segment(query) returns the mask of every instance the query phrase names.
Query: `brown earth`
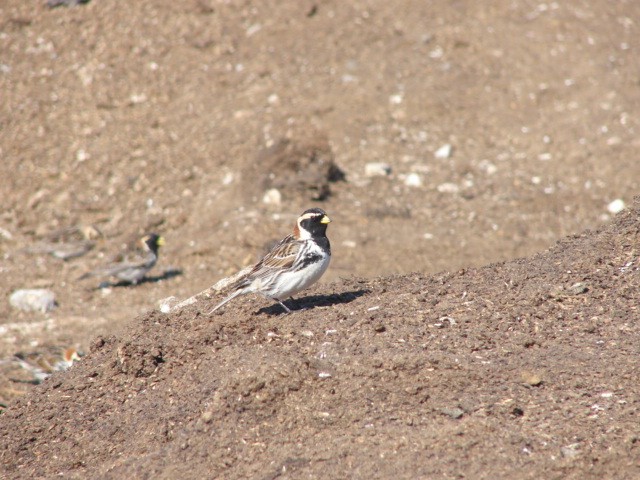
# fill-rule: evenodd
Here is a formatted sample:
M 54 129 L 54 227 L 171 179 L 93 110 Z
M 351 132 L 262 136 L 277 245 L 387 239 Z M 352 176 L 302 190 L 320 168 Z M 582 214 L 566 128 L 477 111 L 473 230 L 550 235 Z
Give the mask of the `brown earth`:
M 639 201 L 612 220 L 607 206 L 616 198 L 631 203 L 639 182 L 640 64 L 638 58 L 639 2 L 489 2 L 273 1 L 257 2 L 92 0 L 89 4 L 49 9 L 41 3 L 7 0 L 0 4 L 0 255 L 0 356 L 8 360 L 15 351 L 74 345 L 88 353 L 77 365 L 35 387 L 11 379 L 27 377 L 10 362 L 0 364 L 2 478 L 417 478 L 640 478 L 638 275 Z M 205 299 L 170 314 L 158 312 L 159 301 L 167 297 L 186 298 L 254 261 L 269 243 L 288 233 L 297 215 L 310 206 L 321 206 L 331 215 L 332 265 L 322 281 L 294 302 L 305 309 L 286 316 L 268 301 L 254 296 L 237 299 L 217 315 L 206 314 L 218 298 Z M 168 239 L 149 282 L 98 289 L 99 280 L 76 280 L 131 240 L 152 230 Z M 102 234 L 87 255 L 65 261 L 35 251 L 51 234 L 68 227 L 94 225 Z M 17 311 L 8 304 L 14 289 L 41 287 L 53 289 L 59 306 L 47 314 Z M 389 176 L 367 177 L 364 166 L 377 161 L 390 165 Z M 264 203 L 265 192 L 276 188 L 282 202 Z M 433 155 L 445 143 L 453 146 L 450 158 Z

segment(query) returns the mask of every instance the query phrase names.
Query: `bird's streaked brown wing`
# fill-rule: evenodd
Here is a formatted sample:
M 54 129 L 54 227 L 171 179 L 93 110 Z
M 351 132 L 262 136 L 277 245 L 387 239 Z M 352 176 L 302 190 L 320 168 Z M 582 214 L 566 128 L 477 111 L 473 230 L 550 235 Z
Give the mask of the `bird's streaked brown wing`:
M 296 240 L 293 235 L 289 235 L 274 246 L 270 252 L 265 255 L 245 277 L 239 280 L 235 288 L 241 288 L 252 282 L 254 279 L 269 277 L 273 274 L 274 270 L 286 270 L 292 268 L 295 262 L 302 244 L 300 241 Z

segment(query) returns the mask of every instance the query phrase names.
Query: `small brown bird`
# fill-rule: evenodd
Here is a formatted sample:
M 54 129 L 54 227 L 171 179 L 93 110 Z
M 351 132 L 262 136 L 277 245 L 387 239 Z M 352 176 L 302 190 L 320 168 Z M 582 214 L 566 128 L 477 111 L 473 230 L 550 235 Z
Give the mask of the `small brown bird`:
M 19 352 L 15 354 L 13 360 L 23 368 L 31 373 L 33 377 L 33 381 L 29 383 L 35 383 L 39 384 L 55 372 L 65 370 L 72 366 L 74 362 L 80 360 L 83 354 L 74 348 L 48 347 L 39 351 L 29 352 Z
M 277 244 L 247 273 L 229 287 L 234 291 L 208 313 L 212 313 L 237 296 L 250 293 L 259 293 L 268 298 L 277 301 L 288 314 L 291 310 L 282 302 L 286 299 L 312 285 L 322 276 L 328 267 L 331 259 L 330 242 L 326 235 L 326 229 L 331 220 L 321 208 L 313 208 L 307 210 L 298 218 L 292 234 L 288 235 Z
M 90 277 L 114 277 L 119 280 L 136 285 L 156 264 L 158 257 L 159 247 L 165 244 L 164 238 L 154 233 L 151 233 L 141 238 L 137 246 L 126 251 L 120 254 L 114 258 L 106 265 L 83 275 L 78 279 L 84 279 Z
M 49 254 L 54 257 L 64 260 L 68 260 L 82 256 L 91 250 L 95 245 L 94 239 L 101 236 L 101 232 L 93 225 L 85 226 L 73 226 L 64 228 L 48 233 L 39 241 L 23 249 L 24 253 L 35 254 Z

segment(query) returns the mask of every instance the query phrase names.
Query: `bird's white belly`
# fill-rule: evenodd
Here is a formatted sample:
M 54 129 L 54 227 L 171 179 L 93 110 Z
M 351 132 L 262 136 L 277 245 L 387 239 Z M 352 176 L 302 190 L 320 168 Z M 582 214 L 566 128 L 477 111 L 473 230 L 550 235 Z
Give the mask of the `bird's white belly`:
M 322 260 L 308 266 L 303 270 L 297 272 L 282 274 L 278 281 L 277 286 L 273 290 L 278 292 L 277 296 L 271 297 L 281 301 L 285 300 L 310 286 L 319 280 L 329 266 L 331 256 L 326 255 Z

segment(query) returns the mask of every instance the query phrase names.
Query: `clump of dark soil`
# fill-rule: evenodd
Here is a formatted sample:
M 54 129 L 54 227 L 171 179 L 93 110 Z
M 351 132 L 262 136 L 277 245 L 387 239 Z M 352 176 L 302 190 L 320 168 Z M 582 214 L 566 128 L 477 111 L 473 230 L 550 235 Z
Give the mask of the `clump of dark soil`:
M 262 298 L 244 297 L 229 305 L 221 315 L 207 316 L 210 302 L 202 301 L 170 315 L 152 311 L 133 320 L 130 333 L 95 340 L 89 355 L 65 374 L 56 374 L 2 415 L 2 463 L 8 477 L 36 478 L 62 475 L 85 478 L 177 477 L 272 478 L 365 478 L 468 477 L 517 478 L 591 477 L 631 478 L 638 473 L 638 337 L 637 306 L 640 299 L 638 273 L 640 207 L 638 203 L 605 228 L 563 239 L 550 250 L 526 259 L 430 276 L 414 274 L 368 280 L 352 278 L 314 289 L 296 303 L 299 310 L 287 316 Z
M 345 179 L 345 174 L 335 162 L 333 154 L 326 138 L 317 134 L 311 138 L 301 140 L 284 138 L 259 153 L 252 169 L 258 170 L 251 176 L 259 178 L 263 190 L 275 189 L 279 192 L 284 192 L 284 200 L 289 202 L 297 197 L 306 200 L 319 201 L 327 199 L 331 193 L 331 184 Z

